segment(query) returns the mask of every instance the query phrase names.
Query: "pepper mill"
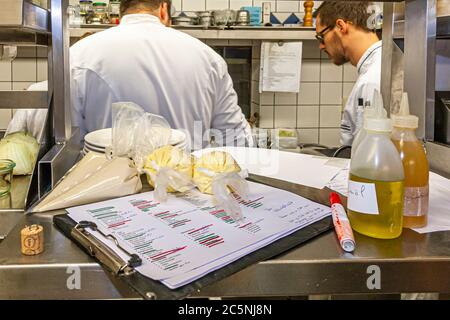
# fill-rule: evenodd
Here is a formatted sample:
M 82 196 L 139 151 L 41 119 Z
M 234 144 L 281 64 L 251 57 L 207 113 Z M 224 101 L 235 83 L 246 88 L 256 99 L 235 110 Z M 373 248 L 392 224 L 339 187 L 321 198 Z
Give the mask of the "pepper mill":
M 313 13 L 314 1 L 305 1 L 304 3 L 305 13 L 303 22 L 303 26 L 308 27 L 312 27 L 313 25 Z

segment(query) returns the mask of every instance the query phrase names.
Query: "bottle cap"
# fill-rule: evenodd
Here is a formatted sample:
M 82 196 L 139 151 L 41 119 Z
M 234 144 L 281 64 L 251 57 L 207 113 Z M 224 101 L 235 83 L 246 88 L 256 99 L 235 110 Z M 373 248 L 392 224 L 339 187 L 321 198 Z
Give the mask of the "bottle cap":
M 340 198 L 338 194 L 334 192 L 331 192 L 329 196 L 331 205 L 335 204 L 336 203 L 341 204 L 341 202 Z
M 418 128 L 418 117 L 413 115 L 410 115 L 409 110 L 408 94 L 405 92 L 403 92 L 399 111 L 396 115 L 392 115 L 393 126 L 396 127 L 414 129 Z
M 378 90 L 374 90 L 373 99 L 373 109 L 368 115 L 365 119 L 364 127 L 366 130 L 382 132 L 392 132 L 392 125 L 391 120 L 387 118 L 387 113 L 385 109 L 384 109 L 382 97 Z

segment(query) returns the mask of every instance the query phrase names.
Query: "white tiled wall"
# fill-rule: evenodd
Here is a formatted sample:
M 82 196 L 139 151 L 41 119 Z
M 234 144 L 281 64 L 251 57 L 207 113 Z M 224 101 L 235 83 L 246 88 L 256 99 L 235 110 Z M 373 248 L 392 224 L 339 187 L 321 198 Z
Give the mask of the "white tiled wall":
M 336 66 L 327 59 L 326 55 L 321 57 L 317 41 L 303 41 L 303 55 L 301 74 L 301 82 L 298 94 L 263 92 L 260 97 L 260 128 L 279 128 L 284 127 L 297 128 L 300 143 L 318 143 L 330 146 L 338 146 L 340 135 L 340 123 L 343 107 L 352 89 L 357 76 L 356 68 L 348 64 L 341 66 Z M 260 45 L 260 41 L 254 41 L 254 48 Z M 259 63 L 258 59 L 254 57 L 253 63 Z
M 17 58 L 12 61 L 14 62 L 0 61 L 0 90 L 26 90 L 30 85 L 39 81 L 43 81 L 47 79 L 47 67 L 46 48 L 39 48 L 39 50 L 35 47 L 19 47 Z M 4 131 L 7 127 L 13 114 L 13 110 L 7 109 L 0 109 L 0 131 Z

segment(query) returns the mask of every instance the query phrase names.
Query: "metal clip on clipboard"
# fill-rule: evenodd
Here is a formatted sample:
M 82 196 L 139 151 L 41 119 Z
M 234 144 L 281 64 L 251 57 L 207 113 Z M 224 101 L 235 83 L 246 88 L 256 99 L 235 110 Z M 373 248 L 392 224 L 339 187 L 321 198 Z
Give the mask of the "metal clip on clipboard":
M 107 235 L 98 229 L 95 223 L 88 221 L 81 221 L 71 230 L 71 236 L 90 253 L 90 255 L 96 258 L 114 273 L 117 275 L 130 274 L 134 272 L 134 268 L 142 264 L 142 260 L 138 255 L 127 252 L 124 248 L 120 246 L 116 238 L 112 235 Z M 118 248 L 131 258 L 126 262 L 113 251 L 93 236 L 85 229 L 89 228 L 100 233 L 103 237 L 112 239 Z

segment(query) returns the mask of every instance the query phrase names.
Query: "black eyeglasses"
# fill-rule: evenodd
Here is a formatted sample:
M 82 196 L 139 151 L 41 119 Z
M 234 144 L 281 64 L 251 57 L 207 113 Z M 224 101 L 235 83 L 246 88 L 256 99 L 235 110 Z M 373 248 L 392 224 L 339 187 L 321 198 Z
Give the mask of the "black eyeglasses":
M 324 44 L 324 38 L 325 34 L 331 30 L 331 29 L 335 27 L 335 25 L 331 25 L 327 27 L 326 27 L 322 30 L 321 31 L 316 33 L 315 38 L 322 44 Z
M 324 44 L 324 37 L 326 33 L 327 33 L 337 25 L 335 24 L 333 25 L 331 25 L 325 28 L 321 31 L 316 33 L 315 38 L 322 44 Z M 345 20 L 345 22 L 351 25 L 353 25 L 353 22 L 351 21 Z

